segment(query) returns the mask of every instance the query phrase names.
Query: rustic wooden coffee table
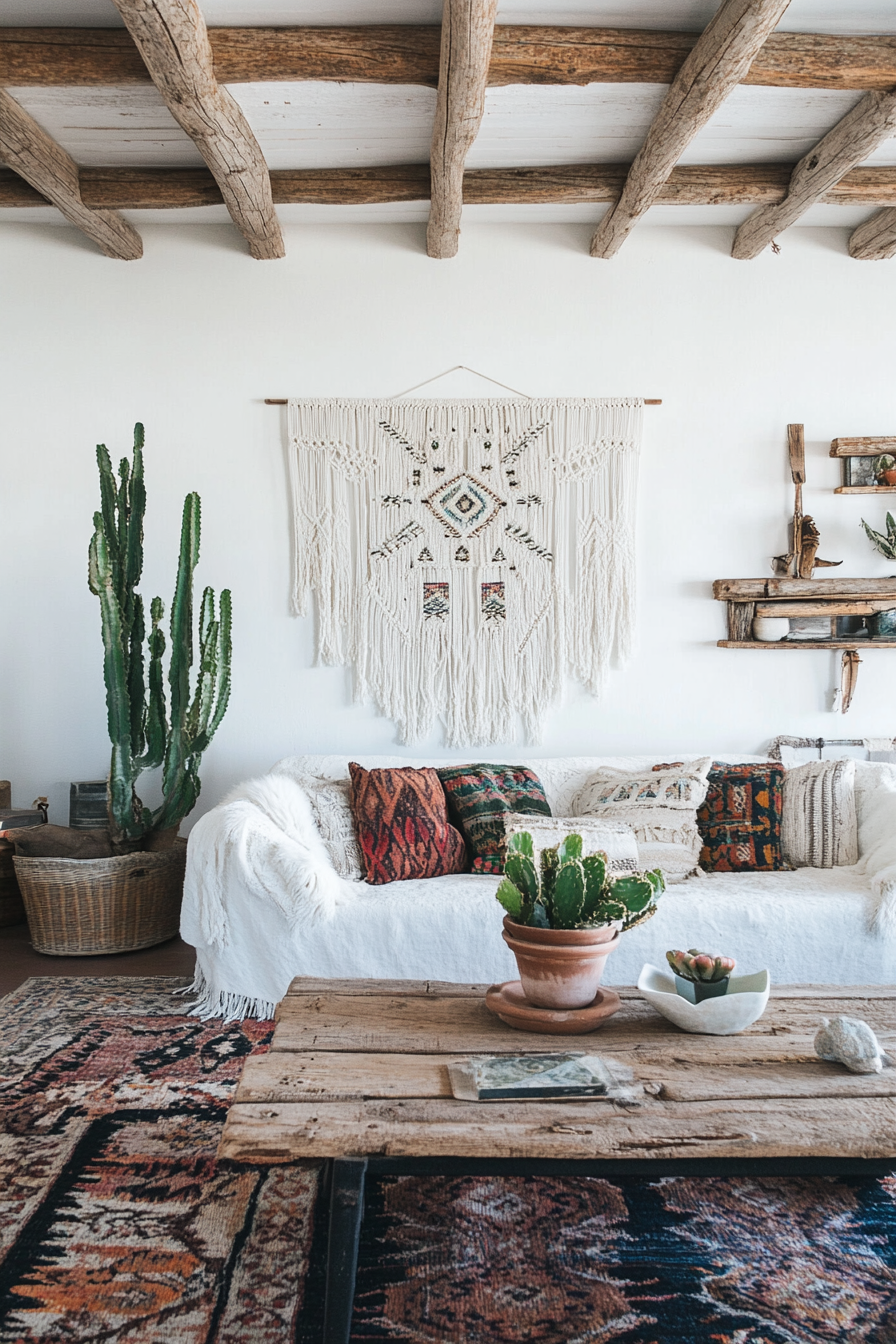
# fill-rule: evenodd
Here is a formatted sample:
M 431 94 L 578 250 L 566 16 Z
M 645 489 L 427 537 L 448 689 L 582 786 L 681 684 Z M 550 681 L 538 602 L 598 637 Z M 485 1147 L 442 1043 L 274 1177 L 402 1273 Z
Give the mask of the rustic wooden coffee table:
M 839 1174 L 891 1169 L 896 1163 L 896 1068 L 877 1075 L 855 1075 L 815 1057 L 811 1041 L 822 1017 L 843 1014 L 868 1020 L 892 1055 L 896 1052 L 896 991 L 886 987 L 801 986 L 775 989 L 764 1017 L 738 1037 L 688 1036 L 658 1015 L 634 990 L 621 990 L 622 1009 L 597 1032 L 584 1036 L 541 1036 L 513 1030 L 487 1012 L 483 986 L 411 981 L 351 981 L 298 978 L 281 1004 L 271 1052 L 248 1059 L 221 1138 L 219 1158 L 268 1164 L 310 1158 L 326 1159 L 330 1194 L 329 1253 L 324 1327 L 326 1344 L 342 1344 L 349 1336 L 365 1177 L 368 1172 L 450 1172 L 521 1174 Z M 628 1063 L 647 1091 L 637 1109 L 602 1101 L 469 1103 L 452 1098 L 446 1062 L 473 1053 L 550 1053 L 561 1048 L 610 1055 Z

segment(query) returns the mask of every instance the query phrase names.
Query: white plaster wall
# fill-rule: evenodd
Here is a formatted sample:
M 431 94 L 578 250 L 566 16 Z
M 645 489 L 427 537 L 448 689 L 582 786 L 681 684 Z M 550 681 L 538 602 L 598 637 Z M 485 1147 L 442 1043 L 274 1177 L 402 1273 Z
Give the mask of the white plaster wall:
M 896 652 L 867 652 L 853 708 L 845 720 L 828 712 L 839 655 L 823 652 L 736 652 L 714 647 L 725 631 L 724 606 L 710 600 L 712 578 L 768 575 L 770 555 L 784 549 L 791 500 L 784 430 L 790 420 L 806 424 L 809 483 L 804 503 L 822 528 L 824 558 L 843 559 L 847 575 L 886 575 L 896 568 L 873 552 L 859 528 L 860 515 L 882 523 L 882 501 L 833 496 L 840 467 L 827 456 L 832 436 L 896 433 L 893 321 L 896 263 L 855 263 L 845 253 L 845 230 L 797 230 L 752 264 L 729 260 L 730 229 L 641 229 L 611 263 L 587 258 L 587 226 L 468 226 L 454 262 L 426 259 L 421 226 L 288 227 L 285 262 L 253 263 L 229 227 L 146 227 L 142 262 L 108 262 L 70 229 L 7 224 L 0 227 L 0 580 L 4 597 L 0 657 L 0 775 L 12 778 L 18 803 L 48 792 L 54 820 L 66 822 L 68 781 L 102 775 L 108 762 L 97 603 L 86 587 L 86 551 L 97 494 L 94 443 L 105 440 L 115 456 L 128 448 L 134 420 L 146 422 L 148 505 L 144 593 L 171 597 L 182 498 L 196 488 L 204 501 L 200 582 L 234 589 L 234 690 L 231 708 L 205 761 L 200 811 L 214 804 L 229 785 L 287 754 L 304 751 L 395 752 L 393 727 L 370 707 L 351 704 L 348 671 L 314 666 L 314 622 L 289 615 L 289 542 L 282 409 L 263 406 L 265 395 L 391 395 L 457 362 L 474 366 L 517 388 L 548 395 L 644 395 L 664 402 L 646 410 L 639 531 L 639 651 L 598 703 L 573 685 L 531 754 L 758 750 L 777 733 L 860 736 L 896 733 Z M 488 394 L 486 384 L 450 380 L 432 392 Z M 437 734 L 408 753 L 446 755 Z

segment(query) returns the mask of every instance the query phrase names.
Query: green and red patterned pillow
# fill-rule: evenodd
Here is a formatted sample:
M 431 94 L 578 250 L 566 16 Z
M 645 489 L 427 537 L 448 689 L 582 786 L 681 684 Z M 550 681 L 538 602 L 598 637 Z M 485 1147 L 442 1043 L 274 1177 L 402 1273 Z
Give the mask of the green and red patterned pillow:
M 708 777 L 709 785 L 705 801 L 697 810 L 697 824 L 703 843 L 699 864 L 705 871 L 778 871 L 789 867 L 784 859 L 781 841 L 784 767 L 773 763 L 733 764 L 714 761 Z M 667 764 L 653 766 L 654 770 L 674 768 Z
M 522 813 L 552 816 L 540 781 L 534 771 L 522 766 L 478 763 L 440 768 L 437 772 L 447 798 L 449 815 L 456 826 L 461 830 L 473 859 L 472 872 L 503 874 L 506 845 L 504 823 L 506 813 Z
M 449 823 L 445 796 L 436 771 L 430 768 L 365 769 L 352 761 L 349 766 L 351 780 L 351 806 L 367 883 L 377 885 L 415 878 L 428 878 L 465 871 L 467 866 L 466 849 L 462 835 Z

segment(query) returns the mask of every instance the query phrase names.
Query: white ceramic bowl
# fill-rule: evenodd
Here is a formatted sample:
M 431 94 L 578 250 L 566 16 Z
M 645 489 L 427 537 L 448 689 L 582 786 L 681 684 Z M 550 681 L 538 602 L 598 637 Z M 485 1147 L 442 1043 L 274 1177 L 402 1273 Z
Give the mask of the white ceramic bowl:
M 731 977 L 727 994 L 694 1005 L 676 993 L 673 976 L 648 963 L 642 969 L 637 986 L 640 993 L 656 1010 L 683 1030 L 693 1033 L 719 1035 L 735 1034 L 743 1030 L 761 1017 L 769 1000 L 770 980 L 768 971 L 764 970 L 752 975 Z

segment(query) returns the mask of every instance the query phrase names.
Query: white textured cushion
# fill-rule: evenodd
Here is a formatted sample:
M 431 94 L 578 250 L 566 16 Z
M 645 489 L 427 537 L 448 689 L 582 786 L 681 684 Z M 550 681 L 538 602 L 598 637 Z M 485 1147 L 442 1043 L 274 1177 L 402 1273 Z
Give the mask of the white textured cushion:
M 350 805 L 351 781 L 323 779 L 309 774 L 296 774 L 293 778 L 307 794 L 319 832 L 337 873 L 346 880 L 361 881 L 364 877 L 362 859 Z
M 783 783 L 782 846 L 785 860 L 793 866 L 823 868 L 852 865 L 858 861 L 858 841 L 855 794 L 856 763 L 854 759 L 811 761 L 786 770 Z
M 896 766 L 886 763 L 856 762 L 855 789 L 858 831 L 859 862 L 864 873 L 872 874 L 896 864 Z
M 504 819 L 505 837 L 524 831 L 532 835 L 534 851 L 537 857 L 545 849 L 556 845 L 571 833 L 581 834 L 583 842 L 583 854 L 587 855 L 602 851 L 607 854 L 610 871 L 619 873 L 639 871 L 639 851 L 634 831 L 629 825 L 599 818 L 581 817 L 553 817 L 509 812 Z
M 574 800 L 573 810 L 576 815 L 590 815 L 630 824 L 637 838 L 640 862 L 645 869 L 660 868 L 668 883 L 680 882 L 697 870 L 702 844 L 696 821 L 696 810 L 705 800 L 712 757 L 702 757 L 670 770 L 624 772 L 613 769 L 599 770 L 591 776 Z

